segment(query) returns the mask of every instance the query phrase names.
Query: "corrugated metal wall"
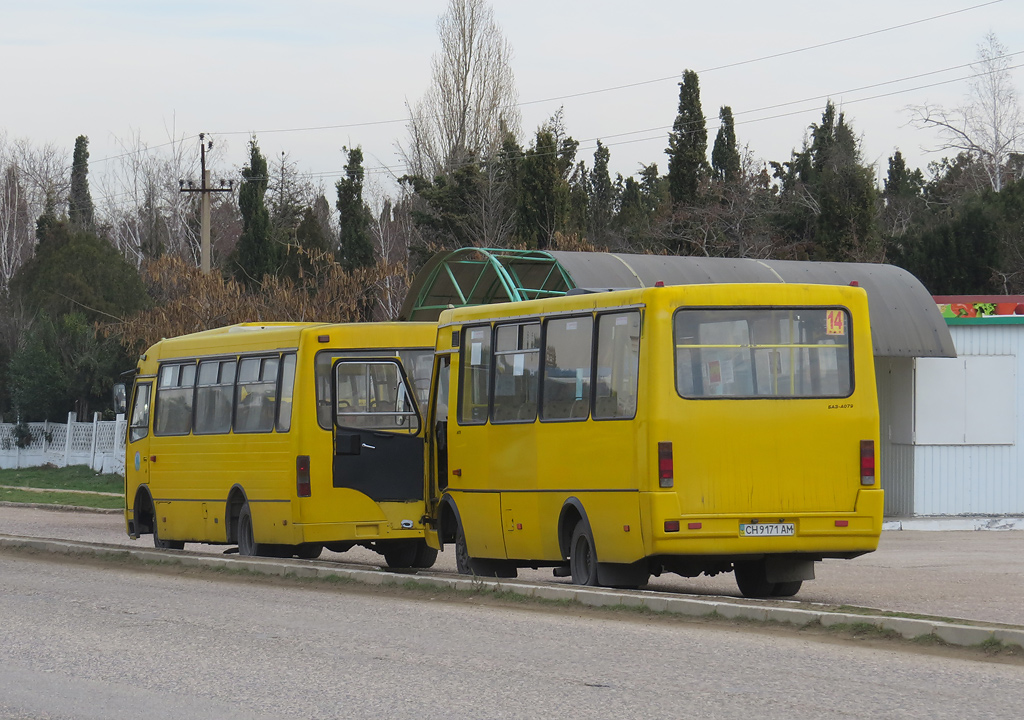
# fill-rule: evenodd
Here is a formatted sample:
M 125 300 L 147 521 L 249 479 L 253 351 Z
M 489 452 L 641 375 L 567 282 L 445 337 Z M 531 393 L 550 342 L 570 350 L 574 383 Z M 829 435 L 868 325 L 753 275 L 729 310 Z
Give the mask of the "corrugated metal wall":
M 909 424 L 912 413 L 912 384 L 913 360 L 909 358 L 876 358 L 875 367 L 879 402 L 881 445 L 879 450 L 880 476 L 885 493 L 885 517 L 908 517 L 914 515 L 914 449 L 910 442 L 912 429 Z
M 1024 479 L 1021 474 L 1021 448 L 1024 443 L 1024 424 L 1020 420 L 1024 405 L 1024 394 L 1019 390 L 1024 375 L 1024 325 L 990 325 L 970 324 L 949 327 L 959 356 L 1011 355 L 1016 357 L 1016 418 L 1016 439 L 1013 445 L 919 445 L 914 447 L 913 469 L 915 478 L 912 510 L 915 515 L 1024 515 Z

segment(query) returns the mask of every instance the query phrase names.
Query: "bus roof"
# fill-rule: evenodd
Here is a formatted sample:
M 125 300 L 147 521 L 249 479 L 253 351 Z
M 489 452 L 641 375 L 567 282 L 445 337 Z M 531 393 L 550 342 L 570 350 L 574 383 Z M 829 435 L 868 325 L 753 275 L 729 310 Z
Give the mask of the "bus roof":
M 159 341 L 149 348 L 143 357 L 149 361 L 182 357 L 253 351 L 296 348 L 304 335 L 325 336 L 323 342 L 328 346 L 341 344 L 352 349 L 413 347 L 433 347 L 437 323 L 382 322 L 378 323 L 330 323 L 302 322 L 294 323 L 278 322 L 274 323 L 242 323 L 198 332 Z

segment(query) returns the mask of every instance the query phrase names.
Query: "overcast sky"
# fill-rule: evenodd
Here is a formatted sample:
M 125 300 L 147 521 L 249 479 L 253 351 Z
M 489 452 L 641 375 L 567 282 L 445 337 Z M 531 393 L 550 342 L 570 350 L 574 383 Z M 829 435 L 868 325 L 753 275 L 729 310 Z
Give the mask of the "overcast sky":
M 283 151 L 332 193 L 345 161 L 341 146 L 362 145 L 368 170 L 385 190 L 387 172 L 403 173 L 394 145 L 405 137 L 406 101 L 418 100 L 430 83 L 430 58 L 438 49 L 436 22 L 447 0 L 325 0 L 192 2 L 0 0 L 0 133 L 70 150 L 78 134 L 89 136 L 94 199 L 99 177 L 124 144 L 137 135 L 152 148 L 182 137 L 194 145 L 198 132 L 211 133 L 217 146 L 213 175 L 231 177 L 245 161 L 246 140 L 253 131 L 271 162 Z M 898 147 L 915 167 L 941 157 L 923 151 L 938 144 L 935 134 L 909 127 L 907 106 L 936 101 L 949 107 L 964 103 L 969 68 L 986 33 L 993 30 L 1017 64 L 1024 63 L 1024 8 L 1018 0 L 862 0 L 850 3 L 803 0 L 687 2 L 676 0 L 492 0 L 495 16 L 514 50 L 513 66 L 522 108 L 524 146 L 539 124 L 563 106 L 568 133 L 581 142 L 579 156 L 590 166 L 598 137 L 611 148 L 611 170 L 629 176 L 653 161 L 665 173 L 667 134 L 677 111 L 679 78 L 684 68 L 698 71 L 711 145 L 721 104 L 733 107 L 738 138 L 762 161 L 786 161 L 831 96 L 863 139 L 864 158 L 884 177 L 887 157 Z M 1024 70 L 1013 70 L 1016 88 L 1024 88 Z

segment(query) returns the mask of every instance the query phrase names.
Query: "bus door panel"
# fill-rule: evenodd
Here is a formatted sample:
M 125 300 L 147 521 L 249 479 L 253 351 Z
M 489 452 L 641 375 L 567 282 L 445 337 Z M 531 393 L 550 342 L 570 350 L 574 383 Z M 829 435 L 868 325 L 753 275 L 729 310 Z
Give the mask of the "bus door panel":
M 334 421 L 333 487 L 357 490 L 376 501 L 415 501 L 424 499 L 424 441 L 420 434 L 420 418 L 402 366 L 398 361 L 390 359 L 370 360 L 339 359 L 335 362 L 332 374 L 332 398 Z
M 135 384 L 129 416 L 128 432 L 128 446 L 126 468 L 127 485 L 131 490 L 141 484 L 149 484 L 149 466 L 150 410 L 152 403 L 152 378 L 144 380 L 138 380 Z

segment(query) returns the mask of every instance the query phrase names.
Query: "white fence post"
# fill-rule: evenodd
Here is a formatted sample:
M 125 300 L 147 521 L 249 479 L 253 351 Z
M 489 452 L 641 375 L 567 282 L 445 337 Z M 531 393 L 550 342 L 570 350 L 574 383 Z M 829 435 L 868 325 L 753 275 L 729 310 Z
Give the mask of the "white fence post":
M 68 416 L 65 443 L 65 453 L 62 467 L 67 467 L 69 463 L 70 453 L 72 441 L 73 429 L 73 425 L 77 419 L 77 412 L 69 412 Z
M 95 471 L 96 459 L 96 454 L 98 434 L 98 425 L 100 414 L 94 411 L 94 415 L 92 427 L 92 438 L 90 460 L 89 467 Z

